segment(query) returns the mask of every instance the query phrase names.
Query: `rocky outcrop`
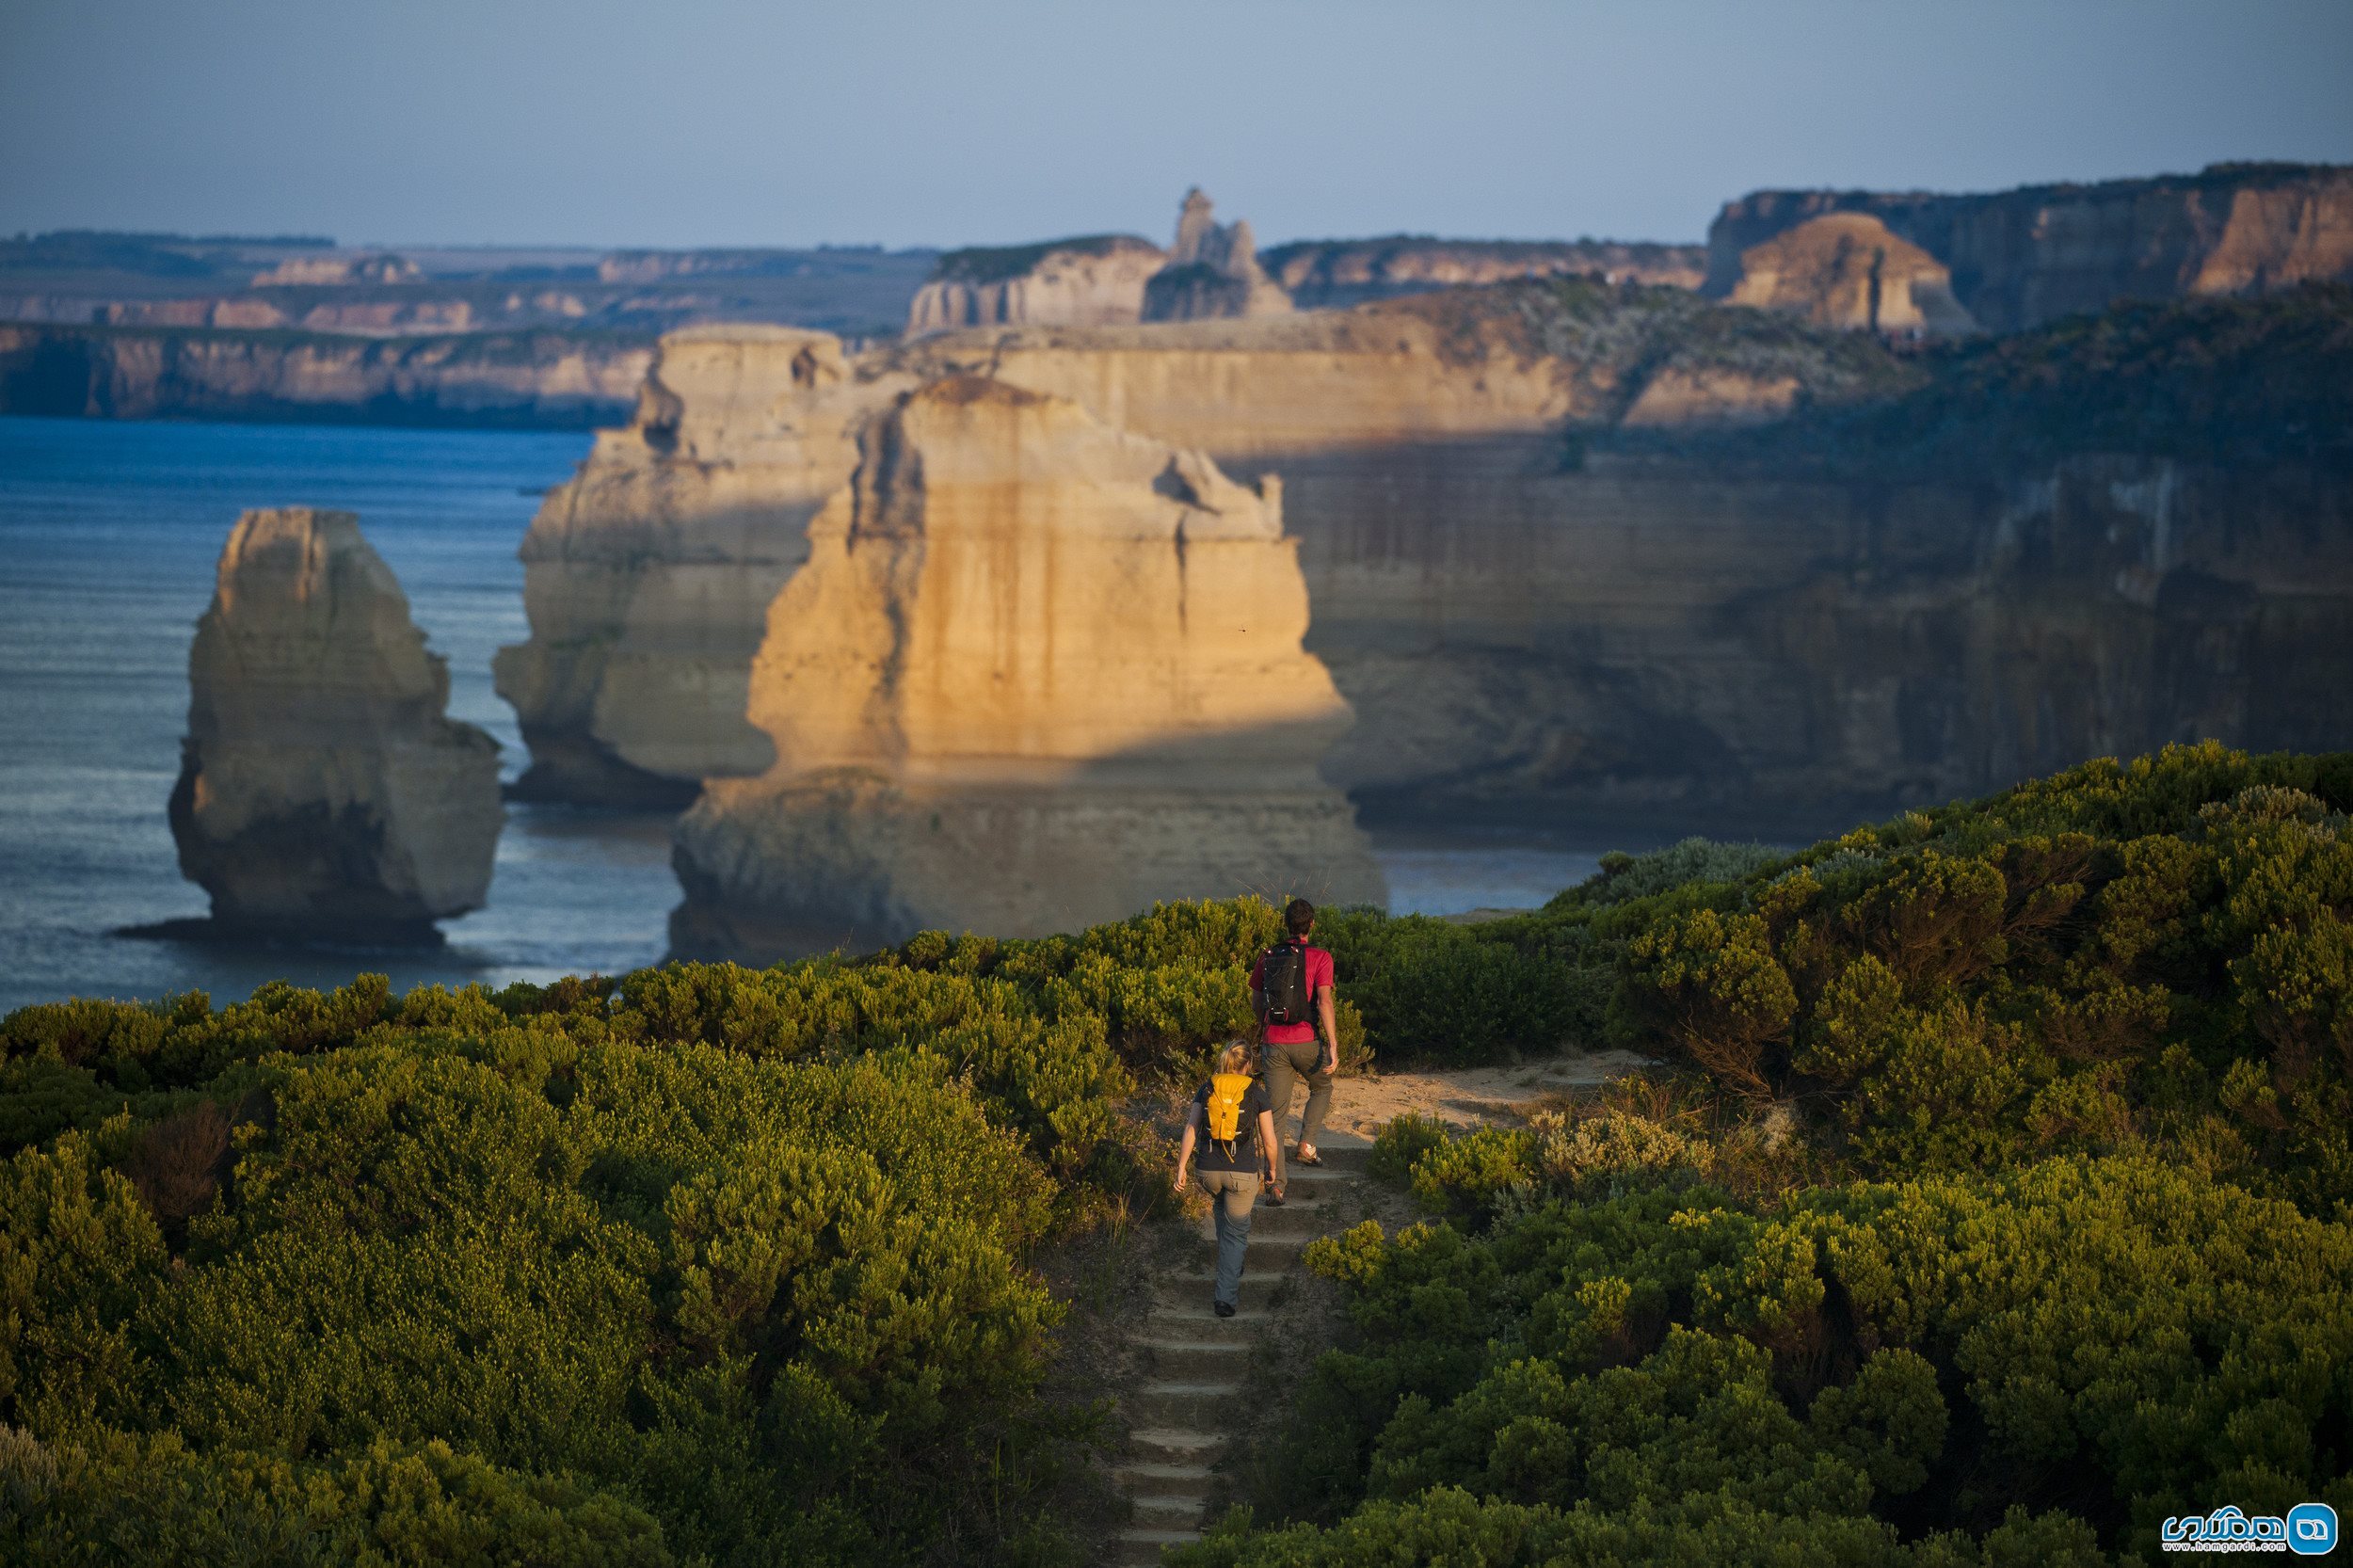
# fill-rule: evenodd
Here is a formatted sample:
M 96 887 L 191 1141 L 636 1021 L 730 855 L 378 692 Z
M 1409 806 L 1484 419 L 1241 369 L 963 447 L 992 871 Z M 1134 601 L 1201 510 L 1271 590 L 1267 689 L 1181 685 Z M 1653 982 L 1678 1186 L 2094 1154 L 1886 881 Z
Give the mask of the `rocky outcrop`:
M 1129 235 L 1096 235 L 1012 248 L 958 250 L 943 256 L 933 278 L 918 292 L 909 309 L 906 330 L 909 336 L 967 328 L 1028 325 L 1085 327 L 1134 323 L 1143 317 L 1146 281 L 1167 263 L 1165 254 L 1147 241 Z
M 1549 442 L 1502 438 L 1313 456 L 1284 464 L 1285 498 L 1316 614 L 1308 642 L 1360 717 L 1323 769 L 1377 820 L 1510 820 L 1809 839 L 1858 817 L 1984 792 L 2081 760 L 2208 737 L 2259 749 L 2331 749 L 2353 732 L 2353 644 L 2333 630 L 2353 622 L 2353 486 L 2323 473 L 2089 455 L 1974 481 L 1800 480 L 1678 461 L 1594 459 L 1565 472 Z
M 252 278 L 253 286 L 328 286 L 359 283 L 385 284 L 415 282 L 421 276 L 419 267 L 404 257 L 389 254 L 332 254 L 289 258 Z
M 1863 213 L 1833 213 L 1810 219 L 1748 250 L 1742 257 L 1740 277 L 1730 295 L 1728 303 L 1784 312 L 1821 327 L 1913 334 L 1960 335 L 1976 326 L 1952 295 L 1949 271 L 1927 252 L 1892 233 L 1879 218 Z
M 2123 300 L 2264 293 L 2311 280 L 2353 280 L 2353 168 L 2325 165 L 2216 165 L 2198 175 L 2033 187 L 1983 195 L 1763 190 L 1726 204 L 1710 228 L 1705 292 L 1723 297 L 1738 284 L 1745 254 L 1776 235 L 1829 212 L 1865 213 L 1949 269 L 1956 299 L 1979 325 L 1992 331 L 2010 331 Z
M 494 664 L 498 690 L 515 708 L 534 762 L 517 788 L 522 795 L 613 804 L 683 805 L 706 776 L 764 772 L 774 760 L 766 736 L 745 721 L 748 670 L 775 595 L 808 554 L 808 522 L 856 469 L 858 428 L 913 376 L 856 377 L 836 338 L 781 328 L 695 328 L 664 338 L 628 428 L 601 433 L 574 480 L 549 494 L 522 545 L 531 641 L 502 649 Z
M 1481 295 L 1432 296 L 1342 312 L 1109 328 L 946 333 L 850 358 L 832 338 L 775 328 L 702 328 L 665 339 L 631 427 L 603 434 L 577 478 L 547 498 L 523 546 L 531 640 L 501 653 L 497 674 L 534 753 L 522 792 L 573 800 L 679 805 L 709 778 L 763 773 L 774 760 L 765 734 L 744 720 L 751 657 L 765 632 L 767 604 L 808 554 L 808 521 L 856 467 L 858 431 L 903 392 L 945 377 L 974 374 L 1077 403 L 1104 424 L 1231 461 L 1287 465 L 1307 455 L 1517 434 L 1546 441 L 1558 465 L 1563 422 L 1666 425 L 1753 419 L 1805 397 L 1834 402 L 1865 386 L 1854 368 L 1900 375 L 1873 344 L 1798 331 L 1751 312 L 1704 305 L 1686 292 L 1527 283 Z
M 1075 404 L 979 376 L 950 376 L 904 395 L 864 433 L 856 475 L 810 524 L 811 558 L 775 600 L 751 680 L 750 715 L 772 738 L 777 761 L 762 778 L 714 781 L 679 826 L 676 860 L 688 898 L 673 926 L 676 947 L 754 957 L 898 940 L 924 927 L 1032 936 L 1121 918 L 1161 899 L 1304 890 L 1331 901 L 1380 900 L 1382 882 L 1346 801 L 1317 776 L 1317 760 L 1350 720 L 1323 668 L 1301 649 L 1308 605 L 1273 488 L 1234 485 L 1202 456 L 1103 426 Z
M 1176 238 L 1165 268 L 1153 276 L 1145 287 L 1142 318 L 1147 321 L 1186 321 L 1285 315 L 1293 309 L 1288 295 L 1265 274 L 1257 258 L 1255 239 L 1246 218 L 1225 226 L 1215 223 L 1212 201 L 1195 186 L 1181 202 Z
M 1492 284 L 1518 279 L 1565 276 L 1594 277 L 1608 282 L 1697 288 L 1705 276 L 1706 250 L 1704 246 L 1605 241 L 1545 242 L 1443 240 L 1426 236 L 1397 235 L 1369 240 L 1296 242 L 1263 252 L 1261 265 L 1301 310 L 1342 308 L 1438 289 Z
M 497 744 L 479 728 L 448 720 L 446 664 L 426 650 L 398 583 L 347 513 L 292 508 L 244 513 L 220 558 L 216 591 L 191 648 L 189 732 L 168 813 L 184 873 L 210 894 L 216 925 L 306 939 L 430 940 L 435 921 L 483 904 L 501 823 Z
M 103 418 L 162 418 L 583 429 L 624 416 L 652 358 L 649 344 L 607 336 L 547 333 L 382 339 L 277 332 L 0 326 L 0 413 Z

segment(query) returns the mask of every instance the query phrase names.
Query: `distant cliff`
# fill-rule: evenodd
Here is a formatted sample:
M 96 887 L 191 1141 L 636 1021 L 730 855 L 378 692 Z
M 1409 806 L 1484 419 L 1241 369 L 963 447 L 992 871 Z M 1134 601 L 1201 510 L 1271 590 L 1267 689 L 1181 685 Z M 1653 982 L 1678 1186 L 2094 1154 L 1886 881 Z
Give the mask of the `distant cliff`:
M 1264 251 L 1259 258 L 1269 274 L 1302 309 L 1339 308 L 1431 290 L 1555 276 L 1596 276 L 1608 280 L 1697 288 L 1704 278 L 1707 251 L 1703 246 L 1596 241 L 1553 242 L 1444 240 L 1431 236 L 1396 235 L 1373 239 L 1294 242 Z
M 965 249 L 947 253 L 910 304 L 906 330 L 911 335 L 967 328 L 1024 324 L 1090 326 L 1134 322 L 1142 317 L 1145 282 L 1166 264 L 1160 248 L 1134 235 L 1085 236 L 1023 247 Z
M 546 332 L 386 339 L 264 330 L 84 328 L 0 325 L 0 413 L 99 418 L 158 418 L 440 425 L 584 428 L 625 417 L 651 359 L 651 345 L 642 339 L 615 334 Z
M 1918 356 L 1778 313 L 1709 304 L 1688 292 L 1556 280 L 1440 293 L 1339 312 L 1158 326 L 952 333 L 851 356 L 817 336 L 710 333 L 666 342 L 634 427 L 604 435 L 575 484 L 549 497 L 526 552 L 533 637 L 501 664 L 553 793 L 686 795 L 702 780 L 771 767 L 769 737 L 744 721 L 761 605 L 808 556 L 809 519 L 850 480 L 863 434 L 907 392 L 965 374 L 1074 402 L 1106 425 L 1207 454 L 1230 472 L 1277 474 L 1313 610 L 1305 639 L 1360 720 L 1325 759 L 1323 775 L 1372 809 L 1773 832 L 1988 789 L 2061 762 L 2207 734 L 2252 747 L 2341 745 L 2353 712 L 2353 455 L 2343 453 L 2353 351 L 2345 290 L 2146 308 Z
M 1076 403 L 1106 424 L 1259 468 L 1311 455 L 1420 441 L 1530 436 L 1562 463 L 1564 423 L 1660 429 L 1772 417 L 1800 403 L 1837 404 L 1909 384 L 1915 374 L 1871 341 L 1700 301 L 1687 292 L 1554 280 L 1393 302 L 1349 312 L 1125 327 L 944 333 L 849 357 L 834 338 L 776 328 L 700 328 L 664 338 L 631 427 L 603 433 L 575 480 L 549 495 L 523 546 L 531 639 L 501 653 L 497 676 L 534 751 L 526 791 L 567 799 L 676 803 L 708 778 L 761 773 L 774 760 L 766 736 L 745 722 L 748 671 L 771 600 L 808 555 L 809 520 L 857 467 L 860 432 L 901 396 L 944 377 L 975 375 Z
M 2001 193 L 1966 195 L 1780 190 L 1756 192 L 1725 204 L 1710 228 L 1705 293 L 1729 296 L 1741 280 L 1743 254 L 1785 231 L 1829 212 L 1869 214 L 1949 269 L 1952 291 L 1977 324 L 1993 332 L 2016 330 L 2122 301 L 2265 293 L 2307 281 L 2353 280 L 2353 167 L 2224 163 L 2194 175 L 2025 187 Z

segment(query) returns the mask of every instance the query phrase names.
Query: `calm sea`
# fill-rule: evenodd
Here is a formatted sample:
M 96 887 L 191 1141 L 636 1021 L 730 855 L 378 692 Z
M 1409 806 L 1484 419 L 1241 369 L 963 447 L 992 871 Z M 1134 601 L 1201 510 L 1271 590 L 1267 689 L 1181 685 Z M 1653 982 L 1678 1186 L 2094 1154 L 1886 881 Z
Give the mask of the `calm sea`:
M 187 708 L 186 658 L 195 621 L 209 601 L 218 551 L 240 510 L 260 505 L 310 504 L 350 509 L 405 586 L 416 619 L 451 665 L 452 716 L 482 726 L 502 742 L 509 778 L 525 760 L 511 712 L 490 687 L 492 651 L 526 635 L 517 549 L 541 490 L 567 478 L 588 444 L 581 435 L 0 419 L 0 1010 L 75 995 L 145 998 L 197 988 L 232 1000 L 274 977 L 328 985 L 368 968 L 391 973 L 396 986 L 621 971 L 661 959 L 668 911 L 678 900 L 664 819 L 512 805 L 486 908 L 446 925 L 448 948 L 429 954 L 339 952 L 121 936 L 120 928 L 206 913 L 204 895 L 180 876 L 166 817 Z M 1592 856 L 1502 840 L 1444 845 L 1420 840 L 1381 847 L 1395 910 L 1432 913 L 1530 905 L 1593 872 Z

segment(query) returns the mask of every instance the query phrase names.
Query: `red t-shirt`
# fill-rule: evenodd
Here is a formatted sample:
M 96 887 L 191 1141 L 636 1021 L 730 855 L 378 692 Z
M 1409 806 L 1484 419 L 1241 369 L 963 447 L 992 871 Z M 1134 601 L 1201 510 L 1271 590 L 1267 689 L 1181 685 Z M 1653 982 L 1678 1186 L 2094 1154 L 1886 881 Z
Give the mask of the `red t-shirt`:
M 1334 985 L 1334 963 L 1328 951 L 1313 946 L 1305 946 L 1305 979 L 1311 1004 L 1321 990 L 1330 990 Z M 1311 1042 L 1317 1038 L 1316 1024 L 1312 1020 L 1290 1024 L 1266 1024 L 1265 1037 L 1270 1043 L 1289 1044 Z M 1251 972 L 1249 984 L 1254 992 L 1261 989 L 1265 957 L 1262 953 Z

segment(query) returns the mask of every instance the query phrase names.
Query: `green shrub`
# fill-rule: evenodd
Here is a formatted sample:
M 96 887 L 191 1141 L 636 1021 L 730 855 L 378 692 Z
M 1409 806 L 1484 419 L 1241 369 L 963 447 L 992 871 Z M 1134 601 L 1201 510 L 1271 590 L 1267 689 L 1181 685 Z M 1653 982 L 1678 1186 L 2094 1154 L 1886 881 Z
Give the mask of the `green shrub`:
M 2342 1433 L 2353 1428 L 2353 1229 L 2175 1167 L 2117 1158 L 2043 1161 L 2009 1175 L 1798 1189 L 1769 1211 L 1663 1175 L 1597 1201 L 1506 1207 L 1483 1238 L 1424 1225 L 1385 1241 L 1372 1225 L 1311 1248 L 1310 1265 L 1348 1286 L 1356 1343 L 1319 1363 L 1276 1459 L 1273 1506 L 1371 1548 L 1417 1499 L 1446 1494 L 1623 1526 L 1714 1498 L 1766 1523 L 1842 1518 L 1865 1541 L 1950 1531 L 1953 1551 L 1993 1551 L 2013 1504 L 2073 1516 L 2117 1547 L 2153 1551 L 2159 1520 L 2227 1498 L 2274 1513 L 2307 1498 L 2353 1499 Z M 1243 1541 L 1237 1555 L 1193 1560 L 1281 1561 Z M 1322 1536 L 1273 1536 L 1313 1553 Z

